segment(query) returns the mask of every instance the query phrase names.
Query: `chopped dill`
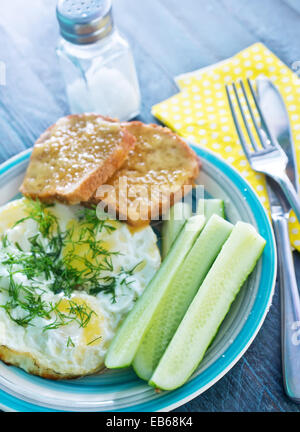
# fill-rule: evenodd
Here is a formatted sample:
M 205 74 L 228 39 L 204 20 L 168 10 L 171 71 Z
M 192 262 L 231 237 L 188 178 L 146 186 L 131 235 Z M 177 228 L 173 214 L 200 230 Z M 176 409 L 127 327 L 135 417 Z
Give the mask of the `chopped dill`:
M 101 337 L 103 336 L 99 336 L 95 338 L 94 339 L 87 343 L 87 345 L 90 345 L 96 341 L 103 338 Z
M 4 248 L 6 248 L 8 245 L 8 238 L 7 234 L 3 234 L 1 237 L 1 241 Z
M 44 331 L 58 328 L 69 324 L 72 322 L 76 322 L 79 327 L 86 327 L 90 320 L 92 315 L 96 315 L 96 312 L 91 309 L 87 304 L 80 305 L 70 299 L 68 300 L 69 306 L 67 309 L 67 313 L 63 312 L 59 309 L 60 301 L 51 307 L 51 312 L 54 312 L 55 318 L 54 320 L 43 328 Z
M 16 222 L 13 227 L 29 219 L 33 219 L 38 223 L 39 229 L 43 237 L 48 238 L 55 228 L 58 228 L 58 222 L 56 216 L 51 213 L 46 209 L 53 206 L 53 204 L 48 204 L 40 202 L 42 201 L 30 199 L 26 199 L 26 209 L 28 216 L 21 219 Z
M 15 245 L 17 248 L 18 249 L 21 251 L 22 251 L 22 249 L 19 243 L 17 242 L 15 242 Z
M 69 335 L 67 342 L 67 347 L 75 347 L 75 345 L 71 337 Z
M 73 316 L 74 316 L 74 320 L 78 323 L 80 327 L 86 327 L 91 318 L 92 315 L 97 315 L 95 311 L 93 311 L 90 307 L 85 304 L 81 305 L 79 305 L 75 302 L 69 300 L 69 313 L 68 317 Z
M 85 327 L 95 312 L 86 305 L 78 305 L 70 299 L 73 290 L 84 290 L 94 295 L 101 291 L 112 296 L 112 302 L 115 302 L 115 291 L 118 277 L 110 276 L 104 276 L 102 272 L 113 272 L 113 266 L 112 257 L 119 253 L 107 251 L 101 240 L 97 240 L 97 235 L 104 229 L 111 233 L 116 229 L 106 220 L 98 219 L 95 208 L 86 208 L 81 210 L 78 215 L 80 229 L 79 238 L 74 245 L 73 228 L 61 232 L 56 216 L 50 210 L 51 205 L 42 203 L 37 200 L 26 199 L 26 206 L 27 216 L 17 221 L 15 226 L 29 219 L 35 220 L 39 228 L 39 233 L 27 239 L 30 245 L 30 253 L 23 251 L 17 242 L 13 244 L 19 252 L 9 253 L 9 241 L 7 235 L 2 235 L 1 240 L 4 255 L 2 262 L 9 274 L 9 285 L 8 289 L 9 299 L 4 305 L 0 305 L 14 322 L 22 326 L 32 325 L 32 320 L 38 317 L 52 321 L 45 326 L 44 330 L 54 329 L 74 321 L 81 327 Z M 59 308 L 59 302 L 55 304 L 45 302 L 42 297 L 43 291 L 37 284 L 41 275 L 47 282 L 47 287 L 55 294 L 63 293 L 69 300 L 69 307 L 67 313 L 63 313 Z M 28 286 L 16 282 L 15 277 L 18 273 L 26 276 L 32 283 Z M 82 256 L 75 252 L 78 245 L 88 245 L 89 255 Z M 61 253 L 68 244 L 68 253 Z M 74 262 L 81 263 L 79 267 L 74 265 Z
M 11 272 L 10 277 L 10 282 L 8 290 L 10 297 L 9 301 L 7 301 L 5 305 L 0 305 L 0 307 L 4 309 L 11 319 L 13 321 L 19 325 L 24 326 L 30 325 L 31 322 L 34 318 L 39 317 L 49 319 L 51 318 L 51 307 L 49 310 L 48 304 L 41 299 L 42 290 L 39 294 L 38 291 L 34 286 L 25 286 L 24 284 L 20 284 L 16 283 Z M 24 316 L 20 317 L 14 314 L 17 307 L 24 312 Z M 2 288 L 2 292 L 6 289 Z
M 89 293 L 93 295 L 96 295 L 102 292 L 106 294 L 110 294 L 112 298 L 112 303 L 116 303 L 116 295 L 115 291 L 117 282 L 116 278 L 112 276 L 107 276 L 109 277 L 102 278 L 102 280 L 101 280 L 103 283 L 98 282 L 94 287 L 90 289 Z
M 82 225 L 86 225 L 85 230 L 83 230 L 83 232 L 88 231 L 90 228 L 87 226 L 90 225 L 93 227 L 94 234 L 98 234 L 100 232 L 104 229 L 105 229 L 109 232 L 113 232 L 116 228 L 110 224 L 108 220 L 98 218 L 96 210 L 96 205 L 94 205 L 90 208 L 84 208 L 79 210 L 78 212 L 78 216 L 80 221 Z

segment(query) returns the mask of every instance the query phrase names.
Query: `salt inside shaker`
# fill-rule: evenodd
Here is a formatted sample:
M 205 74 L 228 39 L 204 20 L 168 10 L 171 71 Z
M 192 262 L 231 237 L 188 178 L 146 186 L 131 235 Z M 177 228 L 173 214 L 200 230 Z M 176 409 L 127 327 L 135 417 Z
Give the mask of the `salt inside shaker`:
M 56 11 L 61 35 L 57 48 L 57 53 L 59 57 L 65 82 L 71 113 L 94 112 L 111 117 L 116 117 L 123 121 L 129 120 L 138 115 L 140 106 L 140 91 L 134 61 L 129 44 L 119 33 L 114 25 L 111 0 L 59 0 Z

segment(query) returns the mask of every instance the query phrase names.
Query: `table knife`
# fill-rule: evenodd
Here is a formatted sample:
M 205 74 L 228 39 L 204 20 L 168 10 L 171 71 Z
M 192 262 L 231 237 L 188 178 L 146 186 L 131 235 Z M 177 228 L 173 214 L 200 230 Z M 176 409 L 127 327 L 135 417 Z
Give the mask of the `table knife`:
M 289 178 L 298 193 L 299 193 L 299 181 L 296 160 L 296 156 L 288 113 L 283 99 L 279 91 L 272 81 L 265 77 L 261 76 L 256 82 L 260 108 L 261 108 L 270 131 L 278 142 L 286 154 L 288 159 L 288 162 L 286 170 Z
M 279 270 L 279 276 L 281 303 L 281 330 L 282 364 L 284 387 L 287 395 L 296 402 L 300 402 L 300 301 L 289 237 L 288 224 L 289 215 L 291 207 L 278 185 L 272 179 L 266 178 L 267 190 L 270 203 L 272 222 L 276 239 Z M 279 92 L 273 83 L 266 78 L 261 78 L 256 81 L 259 103 L 269 130 L 274 136 L 282 147 L 288 157 L 287 174 L 298 193 L 299 188 L 298 177 L 294 148 L 288 115 L 282 98 Z

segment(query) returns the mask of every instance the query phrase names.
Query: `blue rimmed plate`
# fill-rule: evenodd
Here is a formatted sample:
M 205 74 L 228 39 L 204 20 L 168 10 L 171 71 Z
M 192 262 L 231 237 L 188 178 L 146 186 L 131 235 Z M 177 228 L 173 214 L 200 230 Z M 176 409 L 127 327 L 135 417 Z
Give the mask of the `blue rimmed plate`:
M 20 369 L 0 363 L 0 408 L 10 411 L 169 411 L 189 401 L 209 388 L 234 366 L 252 342 L 263 322 L 271 304 L 276 275 L 276 253 L 273 235 L 269 220 L 256 194 L 246 181 L 233 169 L 223 161 L 210 152 L 193 147 L 202 160 L 203 165 L 197 182 L 205 186 L 205 190 L 210 196 L 225 199 L 227 219 L 234 223 L 239 220 L 252 223 L 267 242 L 262 258 L 235 300 L 214 341 L 208 350 L 200 366 L 187 383 L 182 387 L 174 391 L 157 393 L 145 383 L 136 377 L 132 370 L 108 371 L 98 375 L 70 381 L 52 381 L 30 375 Z M 29 161 L 31 149 L 16 156 L 0 166 L 0 205 L 14 198 L 17 194 Z

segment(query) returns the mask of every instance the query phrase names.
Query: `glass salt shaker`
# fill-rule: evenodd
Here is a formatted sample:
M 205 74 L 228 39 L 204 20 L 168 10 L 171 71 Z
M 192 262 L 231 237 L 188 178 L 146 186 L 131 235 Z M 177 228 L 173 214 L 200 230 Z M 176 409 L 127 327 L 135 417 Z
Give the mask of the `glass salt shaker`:
M 128 42 L 122 37 L 114 26 L 111 0 L 59 0 L 56 8 L 61 37 L 58 43 L 57 50 L 61 65 L 66 87 L 71 113 L 94 112 L 125 121 L 129 120 L 138 115 L 140 106 L 140 91 L 133 57 Z

